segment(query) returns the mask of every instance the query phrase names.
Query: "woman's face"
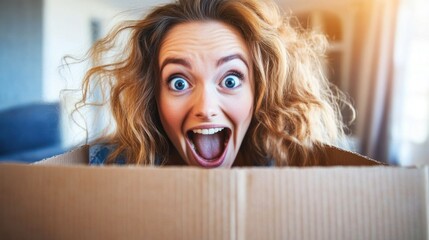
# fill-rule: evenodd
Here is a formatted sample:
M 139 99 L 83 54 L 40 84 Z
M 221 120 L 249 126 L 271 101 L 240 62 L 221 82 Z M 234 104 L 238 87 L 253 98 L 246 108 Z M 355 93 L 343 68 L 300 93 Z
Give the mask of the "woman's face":
M 161 122 L 169 138 L 183 159 L 187 164 L 206 168 L 223 167 L 227 168 L 232 166 L 252 118 L 253 110 L 254 84 L 250 54 L 245 42 L 238 31 L 228 25 L 214 21 L 184 23 L 174 26 L 167 34 L 161 45 L 159 56 L 159 67 L 161 72 L 160 89 L 157 95 L 157 101 Z

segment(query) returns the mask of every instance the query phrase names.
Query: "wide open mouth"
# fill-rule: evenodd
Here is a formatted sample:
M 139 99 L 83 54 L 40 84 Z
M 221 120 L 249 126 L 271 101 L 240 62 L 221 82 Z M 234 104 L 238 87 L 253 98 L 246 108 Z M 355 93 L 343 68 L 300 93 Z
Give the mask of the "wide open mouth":
M 231 130 L 227 128 L 204 128 L 202 129 L 195 129 L 187 131 L 188 142 L 195 156 L 197 161 L 203 166 L 208 167 L 213 167 L 221 165 L 225 157 L 226 151 L 226 147 L 229 141 L 231 134 Z

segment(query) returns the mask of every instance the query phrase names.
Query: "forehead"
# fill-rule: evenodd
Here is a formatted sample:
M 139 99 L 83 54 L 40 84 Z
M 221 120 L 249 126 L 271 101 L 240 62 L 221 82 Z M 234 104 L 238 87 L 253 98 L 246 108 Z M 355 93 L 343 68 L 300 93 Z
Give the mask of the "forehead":
M 160 64 L 166 57 L 196 57 L 193 55 L 202 55 L 207 54 L 215 57 L 221 57 L 228 54 L 228 53 L 241 54 L 249 61 L 249 52 L 245 41 L 238 30 L 224 23 L 216 21 L 204 21 L 202 22 L 191 22 L 178 24 L 169 30 L 162 42 L 159 55 Z

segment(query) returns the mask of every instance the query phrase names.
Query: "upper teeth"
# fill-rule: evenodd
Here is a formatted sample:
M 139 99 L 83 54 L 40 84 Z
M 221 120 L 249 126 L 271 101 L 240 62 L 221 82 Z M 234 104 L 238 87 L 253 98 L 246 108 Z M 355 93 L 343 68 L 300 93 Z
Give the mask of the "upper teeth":
M 196 133 L 205 135 L 214 134 L 218 132 L 223 130 L 225 128 L 210 128 L 208 129 L 194 129 L 193 132 Z

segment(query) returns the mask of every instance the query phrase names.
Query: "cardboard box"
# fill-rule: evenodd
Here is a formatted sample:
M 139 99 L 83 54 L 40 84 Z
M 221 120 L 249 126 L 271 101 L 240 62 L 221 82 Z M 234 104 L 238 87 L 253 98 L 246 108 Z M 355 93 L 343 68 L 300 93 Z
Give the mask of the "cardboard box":
M 0 164 L 0 239 L 390 239 L 428 239 L 428 180 L 429 173 L 428 168 L 403 168 L 379 166 L 373 167 L 352 167 L 348 166 L 295 168 L 236 168 L 228 170 L 208 170 L 189 167 L 152 167 L 118 166 L 92 167 L 86 166 L 88 149 L 84 147 L 73 152 L 44 161 L 36 165 Z M 333 149 L 332 154 L 339 159 L 354 159 L 358 161 L 368 161 L 359 156 Z

